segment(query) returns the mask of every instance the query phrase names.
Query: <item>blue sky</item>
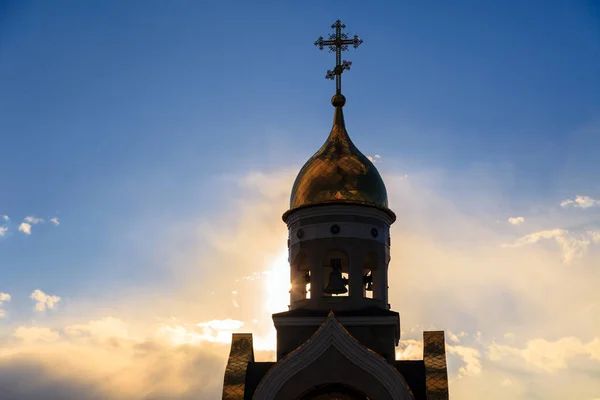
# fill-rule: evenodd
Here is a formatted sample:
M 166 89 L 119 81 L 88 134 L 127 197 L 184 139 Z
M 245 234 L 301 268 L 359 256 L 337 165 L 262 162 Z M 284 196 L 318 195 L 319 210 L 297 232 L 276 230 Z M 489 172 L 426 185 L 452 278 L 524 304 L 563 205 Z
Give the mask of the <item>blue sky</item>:
M 347 2 L 63 1 L 3 1 L 0 8 L 0 171 L 0 215 L 10 216 L 5 235 L 0 237 L 0 291 L 12 294 L 9 317 L 0 324 L 15 324 L 37 318 L 26 299 L 34 289 L 61 296 L 63 304 L 141 286 L 168 292 L 182 278 L 165 266 L 191 247 L 200 254 L 210 251 L 210 244 L 197 239 L 195 223 L 216 215 L 231 215 L 247 194 L 239 188 L 239 179 L 250 172 L 295 171 L 322 144 L 331 126 L 333 83 L 323 78 L 334 62 L 333 55 L 315 48 L 313 41 L 332 32 L 330 26 L 338 17 L 365 41 L 362 46 L 343 55 L 354 64 L 344 76 L 345 112 L 350 136 L 366 155 L 380 154 L 384 161 L 376 165 L 384 175 L 429 176 L 428 188 L 466 215 L 486 214 L 484 224 L 526 212 L 536 216 L 576 194 L 600 198 L 598 151 L 600 144 L 600 8 L 595 1 L 571 1 Z M 33 226 L 31 236 L 16 229 L 27 215 L 47 221 Z M 221 274 L 200 260 L 191 266 L 206 277 Z M 566 225 L 595 223 L 598 217 L 580 217 Z M 277 220 L 285 206 L 271 208 Z M 52 217 L 59 218 L 59 226 L 47 222 Z M 391 203 L 392 210 L 405 205 Z M 539 221 L 539 229 L 551 229 Z

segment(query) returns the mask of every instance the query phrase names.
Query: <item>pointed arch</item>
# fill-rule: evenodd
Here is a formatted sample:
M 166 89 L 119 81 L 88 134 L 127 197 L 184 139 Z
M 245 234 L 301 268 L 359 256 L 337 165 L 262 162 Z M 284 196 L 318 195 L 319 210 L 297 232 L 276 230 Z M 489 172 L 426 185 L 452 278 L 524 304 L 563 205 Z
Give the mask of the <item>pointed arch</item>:
M 334 348 L 342 354 L 348 361 L 374 378 L 388 393 L 392 400 L 415 400 L 402 375 L 382 357 L 357 341 L 343 326 L 331 311 L 328 316 L 320 327 L 308 341 L 282 359 L 270 369 L 260 382 L 254 394 L 253 400 L 273 400 L 282 387 L 299 372 L 307 368 L 316 361 L 329 349 Z M 357 388 L 369 395 L 369 388 L 361 388 Z

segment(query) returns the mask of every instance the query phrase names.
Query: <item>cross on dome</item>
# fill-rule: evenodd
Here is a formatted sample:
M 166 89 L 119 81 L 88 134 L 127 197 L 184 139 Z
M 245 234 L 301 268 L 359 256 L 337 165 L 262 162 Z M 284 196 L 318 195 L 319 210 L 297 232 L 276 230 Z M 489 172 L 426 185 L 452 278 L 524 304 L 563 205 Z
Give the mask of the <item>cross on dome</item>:
M 341 32 L 347 27 L 338 19 L 331 27 L 335 29 L 335 33 L 330 34 L 329 39 L 325 40 L 321 35 L 314 44 L 322 51 L 325 47 L 329 47 L 329 52 L 336 52 L 336 65 L 333 70 L 327 70 L 326 79 L 336 80 L 336 95 L 341 95 L 341 76 L 344 70 L 350 70 L 352 62 L 341 59 L 341 52 L 349 49 L 349 44 L 356 48 L 364 41 L 356 35 L 351 39 L 348 38 L 348 34 Z

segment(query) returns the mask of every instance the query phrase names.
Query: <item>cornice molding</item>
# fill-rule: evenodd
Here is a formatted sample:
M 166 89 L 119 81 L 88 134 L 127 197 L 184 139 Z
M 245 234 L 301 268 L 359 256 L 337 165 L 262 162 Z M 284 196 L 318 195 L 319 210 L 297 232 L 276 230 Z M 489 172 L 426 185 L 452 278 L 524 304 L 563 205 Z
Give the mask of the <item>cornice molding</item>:
M 341 324 L 345 326 L 358 326 L 389 325 L 396 325 L 398 322 L 398 316 L 393 316 L 373 317 L 371 316 L 362 316 L 358 317 L 337 317 Z M 273 317 L 274 324 L 277 326 L 318 326 L 324 323 L 323 317 Z
M 289 227 L 289 225 L 297 221 L 302 219 L 320 216 L 325 216 L 332 217 L 336 215 L 347 215 L 360 216 L 379 219 L 390 225 L 394 222 L 395 218 L 393 218 L 386 212 L 374 207 L 348 204 L 322 204 L 324 205 L 313 206 L 294 210 L 284 218 Z

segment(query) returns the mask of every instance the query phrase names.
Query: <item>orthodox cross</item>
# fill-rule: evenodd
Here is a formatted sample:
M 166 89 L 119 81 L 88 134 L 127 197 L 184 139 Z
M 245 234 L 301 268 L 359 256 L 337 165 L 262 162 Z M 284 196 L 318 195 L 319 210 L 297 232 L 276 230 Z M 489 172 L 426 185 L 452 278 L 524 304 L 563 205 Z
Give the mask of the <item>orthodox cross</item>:
M 332 70 L 328 70 L 325 78 L 333 80 L 335 77 L 336 85 L 336 94 L 341 94 L 341 76 L 344 70 L 350 70 L 352 62 L 344 60 L 343 62 L 341 59 L 341 52 L 348 50 L 348 46 L 352 44 L 355 49 L 364 41 L 356 35 L 351 39 L 348 39 L 348 35 L 341 31 L 347 27 L 338 19 L 331 27 L 335 29 L 335 33 L 329 35 L 329 39 L 325 40 L 321 35 L 314 44 L 321 50 L 328 45 L 330 53 L 335 51 L 336 55 L 336 67 Z

